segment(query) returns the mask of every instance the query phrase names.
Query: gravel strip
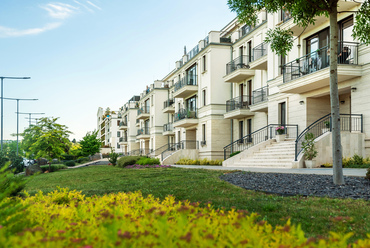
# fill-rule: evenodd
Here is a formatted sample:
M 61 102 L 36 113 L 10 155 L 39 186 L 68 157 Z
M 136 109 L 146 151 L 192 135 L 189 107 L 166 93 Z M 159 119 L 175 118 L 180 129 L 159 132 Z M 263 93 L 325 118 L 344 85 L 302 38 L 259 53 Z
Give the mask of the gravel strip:
M 289 196 L 293 195 L 312 196 L 339 198 L 346 198 L 370 200 L 370 181 L 360 177 L 344 177 L 345 185 L 334 185 L 332 176 L 324 175 L 313 175 L 293 174 L 271 173 L 234 172 L 222 175 L 220 178 L 221 179 L 235 185 L 246 189 Z

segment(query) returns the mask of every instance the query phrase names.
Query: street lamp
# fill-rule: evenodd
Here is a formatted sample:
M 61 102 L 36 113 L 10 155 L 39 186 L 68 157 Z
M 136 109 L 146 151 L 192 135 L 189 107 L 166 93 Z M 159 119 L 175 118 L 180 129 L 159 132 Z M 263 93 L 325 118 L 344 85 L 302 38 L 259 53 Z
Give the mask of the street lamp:
M 19 111 L 19 102 L 20 100 L 29 101 L 34 101 L 39 99 L 28 99 L 12 98 L 3 98 L 3 97 L 0 99 L 4 100 L 2 99 L 11 100 L 16 100 L 17 102 L 17 128 L 17 155 L 18 157 L 18 145 L 19 141 L 18 140 L 19 140 L 18 135 L 19 137 L 19 113 L 18 115 Z
M 30 117 L 32 116 L 30 115 L 42 115 L 46 113 L 23 113 L 19 112 L 19 114 L 28 114 L 29 115 L 28 120 L 29 118 L 29 127 L 31 124 L 31 119 L 34 119 Z
M 6 77 L 0 76 L 1 82 L 1 150 L 3 150 L 3 80 L 6 79 L 30 79 L 30 77 Z

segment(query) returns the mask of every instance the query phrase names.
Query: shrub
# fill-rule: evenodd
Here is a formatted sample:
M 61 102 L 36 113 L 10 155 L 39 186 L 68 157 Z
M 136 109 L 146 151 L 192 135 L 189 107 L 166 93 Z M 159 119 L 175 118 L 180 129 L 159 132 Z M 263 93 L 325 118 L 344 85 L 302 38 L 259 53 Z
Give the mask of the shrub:
M 354 164 L 358 165 L 362 165 L 364 164 L 363 157 L 356 154 L 352 157 L 352 159 Z
M 76 161 L 71 161 L 73 160 L 69 161 L 66 161 L 64 164 L 69 167 L 74 167 L 76 165 L 75 162 Z
M 150 158 L 146 157 L 142 157 L 137 161 L 136 162 L 137 164 L 142 165 L 155 165 L 153 164 L 159 165 L 160 163 L 159 159 L 157 158 Z
M 186 158 L 182 158 L 176 162 L 176 164 L 183 165 L 222 165 L 223 160 L 209 160 L 206 158 L 199 160 L 198 159 L 194 160 Z
M 87 157 L 82 157 L 80 158 L 79 158 L 76 160 L 78 164 L 79 163 L 83 163 L 88 162 L 91 160 Z
M 23 175 L 14 175 L 10 173 L 7 173 L 6 175 L 0 183 L 0 192 L 6 192 L 7 189 L 9 189 L 8 196 L 16 196 L 24 189 L 25 185 L 25 179 Z
M 66 165 L 62 164 L 51 164 L 50 167 L 50 171 L 49 170 L 49 165 L 45 165 L 41 166 L 40 167 L 42 171 L 43 172 L 47 171 L 51 172 L 53 172 L 63 169 L 68 169 L 68 167 Z M 71 162 L 73 162 L 72 160 Z
M 237 151 L 232 153 L 231 152 L 230 157 L 232 157 L 240 153 L 240 151 Z
M 367 172 L 365 178 L 369 180 L 370 180 L 370 166 L 367 170 Z
M 109 158 L 109 154 L 107 153 L 103 153 L 102 156 L 102 158 Z
M 62 160 L 74 160 L 75 158 L 75 156 L 73 155 L 67 154 L 63 154 L 62 156 Z
M 114 152 L 112 148 L 110 155 L 109 153 L 109 159 L 108 159 L 110 163 L 114 166 L 116 165 L 119 154 Z
M 117 164 L 117 166 L 123 168 L 129 165 L 132 165 L 136 163 L 140 158 L 139 156 L 126 156 L 119 158 Z
M 20 202 L 28 206 L 25 220 L 32 220 L 37 228 L 27 228 L 20 234 L 16 234 L 6 237 L 0 235 L 0 244 L 4 247 L 134 247 L 275 247 L 350 247 L 357 248 L 370 246 L 370 237 L 352 244 L 347 243 L 352 234 L 330 233 L 329 237 L 306 238 L 302 229 L 291 224 L 290 219 L 282 226 L 277 225 L 273 227 L 266 221 L 261 221 L 258 215 L 254 213 L 250 214 L 246 211 L 233 209 L 229 211 L 214 208 L 209 204 L 206 208 L 199 207 L 199 203 L 183 202 L 176 200 L 174 196 L 168 196 L 162 200 L 150 195 L 146 198 L 139 192 L 110 194 L 99 197 L 85 197 L 79 192 L 60 189 L 45 195 L 41 192 L 33 196 L 28 196 Z M 7 228 L 0 228 L 0 234 Z

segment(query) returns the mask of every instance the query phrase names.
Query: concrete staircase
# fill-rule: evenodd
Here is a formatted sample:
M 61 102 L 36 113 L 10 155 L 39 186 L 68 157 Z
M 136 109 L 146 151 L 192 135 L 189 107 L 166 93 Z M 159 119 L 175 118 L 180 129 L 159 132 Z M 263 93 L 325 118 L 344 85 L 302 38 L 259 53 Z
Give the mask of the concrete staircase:
M 260 150 L 246 156 L 240 159 L 241 160 L 237 162 L 232 166 L 249 167 L 263 167 L 286 168 L 292 168 L 292 163 L 294 159 L 295 153 L 295 141 L 284 141 L 279 143 L 273 142 L 269 145 L 265 146 L 264 148 L 260 148 Z

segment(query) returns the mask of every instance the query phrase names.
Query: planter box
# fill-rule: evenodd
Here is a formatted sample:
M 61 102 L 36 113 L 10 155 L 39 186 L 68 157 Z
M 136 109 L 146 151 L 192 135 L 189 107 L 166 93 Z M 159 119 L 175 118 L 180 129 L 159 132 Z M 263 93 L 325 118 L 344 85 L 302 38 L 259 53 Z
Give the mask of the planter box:
M 278 134 L 280 135 L 276 135 L 276 142 L 281 142 L 285 140 L 286 134 Z

